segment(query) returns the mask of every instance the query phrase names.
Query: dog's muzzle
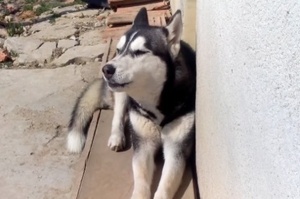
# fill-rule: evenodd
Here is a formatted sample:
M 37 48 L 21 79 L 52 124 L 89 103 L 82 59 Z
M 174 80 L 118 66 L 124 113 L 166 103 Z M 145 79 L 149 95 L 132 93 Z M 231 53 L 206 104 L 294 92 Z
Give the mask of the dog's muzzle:
M 111 79 L 114 74 L 116 70 L 114 66 L 110 64 L 106 64 L 108 65 L 105 65 L 102 69 L 103 74 L 107 80 Z

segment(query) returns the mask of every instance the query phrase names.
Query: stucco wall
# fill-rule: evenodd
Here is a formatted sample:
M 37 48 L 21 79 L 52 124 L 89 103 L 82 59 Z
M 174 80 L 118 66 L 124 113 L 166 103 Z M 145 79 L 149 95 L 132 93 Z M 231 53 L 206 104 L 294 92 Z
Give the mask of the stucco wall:
M 197 0 L 197 62 L 198 66 L 197 77 L 197 165 L 201 197 L 203 199 L 300 199 L 300 194 L 300 5 L 300 1 L 294 0 L 281 1 L 277 0 L 246 0 L 242 1 L 224 0 Z

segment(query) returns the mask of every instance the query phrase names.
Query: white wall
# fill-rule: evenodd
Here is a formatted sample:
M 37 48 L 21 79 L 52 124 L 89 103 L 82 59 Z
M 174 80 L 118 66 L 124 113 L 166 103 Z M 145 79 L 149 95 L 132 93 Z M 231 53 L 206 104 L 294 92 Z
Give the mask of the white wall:
M 242 1 L 226 0 L 197 0 L 197 54 L 198 58 L 197 107 L 197 163 L 201 197 L 203 199 L 300 199 L 300 1 L 294 0 L 246 0 Z

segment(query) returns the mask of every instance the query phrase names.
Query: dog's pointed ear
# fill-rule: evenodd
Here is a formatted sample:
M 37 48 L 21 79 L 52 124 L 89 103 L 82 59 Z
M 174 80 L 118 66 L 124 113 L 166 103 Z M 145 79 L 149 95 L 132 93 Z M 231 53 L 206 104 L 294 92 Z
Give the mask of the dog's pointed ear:
M 169 24 L 166 27 L 166 28 L 168 32 L 168 42 L 170 50 L 171 53 L 173 58 L 177 57 L 178 54 L 180 49 L 180 43 L 183 27 L 182 19 L 182 15 L 180 10 L 177 10 L 170 20 Z
M 145 7 L 144 7 L 140 9 L 133 22 L 134 27 L 136 25 L 149 25 L 148 18 L 148 16 L 147 11 Z

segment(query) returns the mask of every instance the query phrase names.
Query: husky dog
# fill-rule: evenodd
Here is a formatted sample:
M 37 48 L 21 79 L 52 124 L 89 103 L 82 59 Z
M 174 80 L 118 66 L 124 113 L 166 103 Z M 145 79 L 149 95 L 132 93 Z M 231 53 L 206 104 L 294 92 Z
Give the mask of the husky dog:
M 114 92 L 114 115 L 112 125 L 112 132 L 108 142 L 109 147 L 113 150 L 119 150 L 123 148 L 125 143 L 124 128 L 124 116 L 129 115 L 127 124 L 131 133 L 134 152 L 132 165 L 134 178 L 134 187 L 131 199 L 151 199 L 151 184 L 155 167 L 154 158 L 158 149 L 162 147 L 165 161 L 159 185 L 154 195 L 154 199 L 172 199 L 180 185 L 186 164 L 186 160 L 190 155 L 194 143 L 195 129 L 195 100 L 196 72 L 195 53 L 188 45 L 181 41 L 182 27 L 181 11 L 177 11 L 170 20 L 169 24 L 165 27 L 149 26 L 146 8 L 142 8 L 135 18 L 132 26 L 120 39 L 117 45 L 117 55 L 102 68 L 104 82 L 98 80 L 90 85 L 79 98 L 74 109 L 69 129 L 68 142 L 68 147 L 71 152 L 80 152 L 85 142 L 85 130 L 94 111 L 98 108 L 112 105 L 108 100 L 112 95 L 110 91 Z

